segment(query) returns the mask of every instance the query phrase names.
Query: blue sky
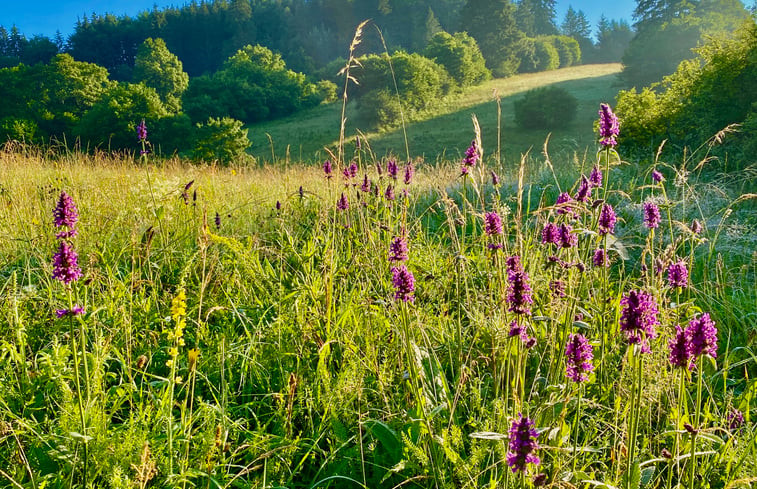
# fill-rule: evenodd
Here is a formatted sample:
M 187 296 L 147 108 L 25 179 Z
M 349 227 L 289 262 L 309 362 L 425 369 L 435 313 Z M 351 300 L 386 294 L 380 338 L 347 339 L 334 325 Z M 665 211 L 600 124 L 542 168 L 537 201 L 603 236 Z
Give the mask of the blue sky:
M 185 4 L 184 0 L 167 1 L 161 0 L 16 0 L 10 1 L 6 0 L 0 9 L 0 24 L 9 29 L 14 23 L 28 37 L 38 34 L 53 36 L 57 29 L 65 35 L 71 34 L 77 17 L 94 12 L 99 14 L 112 13 L 118 16 L 125 15 L 134 15 L 141 11 L 151 9 L 155 4 L 159 7 Z M 561 22 L 569 5 L 576 10 L 584 10 L 594 29 L 599 18 L 602 14 L 611 19 L 619 19 L 624 18 L 630 21 L 635 4 L 635 0 L 619 0 L 615 2 L 604 0 L 558 0 L 558 22 Z

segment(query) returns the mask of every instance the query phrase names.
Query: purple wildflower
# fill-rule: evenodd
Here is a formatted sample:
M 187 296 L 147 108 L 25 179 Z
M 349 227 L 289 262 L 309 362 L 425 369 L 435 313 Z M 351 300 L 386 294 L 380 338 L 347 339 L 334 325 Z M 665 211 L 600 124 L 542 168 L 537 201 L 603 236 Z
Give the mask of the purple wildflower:
M 608 267 L 610 264 L 606 253 L 603 248 L 597 248 L 594 252 L 592 259 L 593 265 L 596 267 Z
M 652 229 L 658 227 L 661 220 L 660 212 L 658 206 L 650 201 L 646 201 L 643 205 L 644 222 L 647 228 Z
M 523 268 L 521 262 L 520 256 L 516 255 L 508 257 L 505 261 L 506 266 L 506 270 L 509 275 L 513 273 L 522 272 Z
M 599 218 L 598 223 L 598 231 L 600 235 L 610 234 L 614 233 L 614 228 L 617 220 L 616 215 L 614 209 L 611 205 L 607 204 L 603 204 L 601 209 Z
M 329 160 L 325 160 L 324 164 L 323 165 L 323 169 L 325 177 L 328 179 L 332 178 L 333 174 L 333 169 L 332 164 Z
M 485 224 L 484 229 L 486 234 L 490 236 L 495 236 L 503 234 L 503 228 L 501 218 L 497 212 L 487 212 L 485 215 Z
M 670 352 L 669 355 L 669 361 L 674 367 L 687 368 L 685 367 L 691 368 L 690 357 L 691 359 L 689 340 L 685 330 L 679 325 L 676 325 L 676 336 L 670 340 L 668 344 Z
M 276 210 L 279 211 L 281 210 L 282 206 L 281 202 L 278 200 L 277 199 L 275 206 Z
M 701 222 L 696 219 L 692 221 L 691 227 L 691 231 L 695 234 L 700 234 L 703 230 L 703 226 Z
M 602 103 L 600 106 L 599 114 L 600 118 L 599 124 L 600 140 L 600 144 L 606 147 L 611 146 L 613 147 L 617 145 L 616 137 L 619 135 L 619 122 L 617 117 L 613 112 L 609 105 Z
M 562 223 L 559 228 L 558 232 L 559 240 L 559 246 L 563 248 L 570 248 L 576 246 L 578 242 L 578 236 L 572 232 L 572 227 L 568 224 Z
M 525 471 L 528 463 L 538 465 L 541 461 L 534 453 L 539 447 L 536 440 L 539 435 L 534 428 L 534 423 L 528 418 L 520 414 L 518 419 L 514 420 L 509 430 L 509 451 L 507 457 L 507 462 L 513 472 Z
M 727 416 L 728 426 L 729 429 L 734 430 L 740 428 L 744 423 L 744 416 L 742 412 L 737 409 L 733 408 L 729 411 Z
M 474 167 L 479 159 L 479 152 L 476 140 L 473 140 L 470 145 L 467 149 L 465 153 L 465 157 L 463 158 L 462 165 L 465 174 L 468 167 Z
M 217 211 L 215 214 L 214 222 L 217 230 L 220 230 L 221 226 L 221 217 L 219 213 Z
M 559 244 L 560 240 L 559 231 L 558 227 L 552 222 L 547 222 L 542 231 L 541 240 L 542 244 Z
M 508 278 L 510 286 L 507 300 L 510 305 L 508 310 L 516 314 L 525 314 L 527 315 L 531 313 L 530 306 L 533 302 L 531 295 L 531 288 L 529 284 L 529 277 L 527 273 L 521 270 L 508 271 Z
M 78 305 L 74 305 L 71 309 L 60 309 L 55 311 L 57 318 L 62 318 L 68 316 L 72 316 L 81 315 L 85 313 L 84 308 Z
M 143 118 L 140 123 L 137 125 L 136 130 L 137 135 L 139 143 L 140 142 L 145 142 L 147 139 L 147 130 L 146 126 L 145 121 Z
M 407 240 L 402 236 L 397 236 L 392 239 L 389 248 L 389 261 L 400 262 L 408 260 L 408 247 Z
M 651 172 L 652 180 L 656 183 L 661 183 L 664 179 L 662 173 L 655 169 Z
M 404 264 L 398 267 L 392 267 L 391 271 L 393 275 L 392 283 L 395 288 L 395 300 L 401 300 L 404 302 L 413 302 L 414 298 L 413 294 L 415 289 L 414 284 L 415 280 L 413 275 Z
M 347 197 L 343 192 L 337 202 L 337 209 L 341 210 L 343 211 L 348 209 L 349 207 L 349 201 Z
M 56 236 L 59 239 L 64 239 L 72 237 L 77 234 L 75 227 L 78 220 L 78 210 L 73 200 L 65 191 L 61 191 L 57 204 L 53 212 L 55 228 L 65 227 L 69 230 L 59 232 Z
M 568 339 L 565 352 L 566 358 L 566 377 L 574 382 L 579 383 L 588 380 L 588 374 L 593 371 L 594 367 L 591 361 L 593 358 L 593 348 L 586 338 L 580 334 L 571 334 Z
M 387 172 L 391 178 L 395 180 L 397 179 L 398 171 L 398 166 L 395 160 L 389 160 L 387 163 Z
M 600 169 L 598 165 L 594 165 L 590 174 L 589 181 L 593 187 L 601 187 L 603 178 L 602 170 Z
M 553 295 L 558 298 L 562 298 L 566 297 L 565 287 L 565 283 L 560 280 L 554 280 L 550 282 L 549 287 Z
M 557 198 L 555 204 L 558 208 L 557 213 L 562 214 L 571 213 L 569 214 L 575 215 L 575 213 L 570 205 L 566 205 L 572 201 L 572 198 L 569 193 L 563 191 Z
M 668 266 L 668 281 L 671 288 L 679 287 L 684 288 L 688 286 L 688 271 L 686 262 L 682 259 L 677 262 L 673 263 Z
M 702 355 L 708 355 L 714 358 L 717 356 L 717 329 L 714 322 L 710 317 L 709 313 L 704 313 L 699 317 L 691 320 L 686 330 L 689 341 L 690 355 L 695 359 Z
M 509 328 L 508 337 L 514 337 L 519 336 L 524 342 L 528 336 L 526 327 L 522 326 L 515 321 L 512 321 Z
M 580 184 L 576 194 L 574 198 L 577 201 L 584 202 L 588 202 L 591 196 L 591 190 L 592 186 L 591 186 L 589 181 L 584 174 L 582 175 Z
M 414 175 L 414 169 L 412 163 L 408 163 L 405 169 L 404 178 L 404 182 L 407 186 L 408 185 L 412 182 L 412 179 Z
M 360 188 L 361 191 L 367 193 L 370 191 L 371 187 L 371 183 L 369 179 L 367 174 L 365 174 L 364 177 L 363 182 Z
M 641 344 L 643 353 L 649 350 L 647 339 L 656 337 L 656 331 L 655 326 L 659 324 L 657 316 L 659 312 L 656 301 L 652 295 L 643 291 L 632 290 L 620 300 L 620 304 L 623 308 L 620 320 L 620 328 L 625 334 L 629 344 Z
M 391 185 L 392 184 L 388 185 L 386 190 L 385 192 L 385 196 L 386 200 L 391 201 L 395 200 L 395 194 L 393 186 Z
M 492 170 L 491 172 L 492 184 L 493 186 L 497 186 L 500 185 L 500 178 L 497 173 Z
M 82 274 L 81 270 L 78 265 L 78 256 L 74 249 L 65 241 L 60 241 L 58 252 L 54 254 L 53 261 L 53 278 L 60 281 L 66 285 L 80 278 Z

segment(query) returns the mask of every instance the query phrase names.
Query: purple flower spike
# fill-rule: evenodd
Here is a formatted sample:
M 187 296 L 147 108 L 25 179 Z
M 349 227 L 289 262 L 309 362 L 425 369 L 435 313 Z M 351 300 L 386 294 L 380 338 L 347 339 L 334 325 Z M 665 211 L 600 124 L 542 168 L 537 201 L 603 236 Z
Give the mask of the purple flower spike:
M 371 183 L 369 179 L 367 174 L 365 174 L 364 177 L 363 182 L 360 188 L 362 192 L 366 193 L 370 192 L 371 187 Z
M 403 236 L 394 237 L 390 243 L 389 250 L 389 261 L 396 262 L 402 262 L 408 260 L 408 246 L 407 241 Z
M 412 163 L 408 163 L 405 169 L 404 178 L 404 182 L 407 186 L 411 183 L 415 172 Z
M 689 340 L 685 330 L 680 325 L 676 325 L 676 334 L 674 338 L 670 340 L 668 344 L 670 352 L 669 355 L 669 361 L 674 367 L 687 368 L 691 368 L 692 366 L 690 359 L 691 357 L 690 353 Z
M 656 302 L 653 296 L 647 292 L 632 290 L 621 299 L 620 303 L 623 308 L 620 320 L 620 328 L 625 334 L 629 344 L 641 344 L 643 353 L 649 350 L 647 339 L 656 337 L 656 331 L 655 326 L 659 324 L 657 316 L 659 312 Z
M 333 174 L 333 169 L 332 164 L 329 160 L 325 160 L 324 164 L 323 165 L 323 169 L 325 177 L 328 179 L 332 178 Z
M 464 157 L 462 163 L 464 169 L 475 166 L 479 159 L 479 152 L 476 140 L 473 140 L 470 145 L 467 149 Z
M 600 139 L 600 144 L 605 147 L 609 146 L 613 147 L 617 145 L 616 137 L 619 135 L 619 122 L 617 117 L 613 112 L 609 105 L 602 103 L 600 106 L 599 114 L 600 118 L 599 125 Z
M 648 229 L 652 229 L 657 228 L 661 221 L 660 211 L 657 205 L 650 201 L 646 201 L 643 205 L 644 223 Z
M 391 178 L 395 180 L 397 179 L 398 171 L 398 166 L 395 160 L 389 160 L 387 163 L 387 172 Z
M 607 267 L 611 266 L 606 253 L 603 248 L 596 248 L 592 258 L 592 262 L 595 267 Z
M 493 186 L 497 186 L 500 185 L 500 178 L 497 173 L 492 170 L 491 172 L 492 184 Z
M 139 143 L 140 142 L 145 142 L 147 139 L 147 130 L 146 126 L 145 121 L 143 118 L 140 123 L 137 125 L 136 130 Z
M 741 427 L 744 423 L 744 417 L 742 412 L 735 408 L 732 408 L 727 416 L 728 425 L 728 429 L 735 430 Z
M 558 232 L 559 238 L 559 246 L 563 248 L 570 248 L 576 246 L 578 243 L 578 236 L 572 232 L 572 226 L 564 223 L 560 225 Z
M 337 202 L 337 209 L 341 210 L 343 211 L 348 209 L 349 207 L 349 201 L 347 197 L 343 192 Z
M 414 302 L 414 289 L 415 291 L 414 282 L 415 282 L 413 274 L 409 271 L 405 265 L 398 266 L 391 269 L 393 276 L 392 282 L 395 289 L 395 300 L 400 300 L 404 302 Z
M 566 192 L 562 192 L 558 197 L 555 204 L 558 208 L 557 213 L 560 214 L 564 214 L 569 213 L 573 214 L 573 210 L 569 205 L 565 205 L 572 201 L 572 197 Z
M 74 249 L 65 241 L 60 241 L 58 252 L 53 256 L 53 278 L 60 281 L 66 285 L 79 279 L 82 274 L 81 270 L 78 265 L 78 256 Z
M 485 222 L 484 229 L 486 234 L 490 236 L 495 236 L 503 234 L 503 228 L 501 219 L 498 213 L 494 212 L 487 212 L 485 215 Z
M 598 231 L 600 235 L 610 234 L 614 233 L 614 228 L 617 220 L 615 212 L 612 206 L 608 204 L 603 204 L 600 214 L 598 222 Z
M 521 270 L 517 270 L 508 272 L 509 290 L 507 300 L 510 305 L 508 310 L 516 314 L 531 315 L 530 305 L 533 301 L 531 294 L 531 288 L 529 284 L 529 277 L 527 273 Z
M 558 298 L 562 298 L 566 297 L 565 287 L 565 283 L 560 280 L 554 280 L 550 282 L 549 287 L 554 297 Z
M 509 451 L 507 457 L 507 462 L 513 472 L 521 471 L 525 472 L 527 464 L 531 463 L 535 465 L 539 464 L 540 460 L 534 453 L 539 447 L 536 440 L 539 436 L 538 432 L 534 429 L 534 422 L 520 414 L 518 419 L 514 420 L 509 430 Z
M 541 239 L 541 243 L 546 245 L 549 244 L 559 244 L 560 240 L 558 227 L 553 223 L 549 222 L 545 224 L 545 225 L 542 231 Z
M 575 200 L 581 202 L 588 202 L 591 197 L 591 190 L 592 186 L 590 184 L 589 180 L 583 174 L 580 181 L 579 187 L 575 196 Z
M 686 262 L 683 260 L 670 264 L 668 268 L 668 281 L 671 288 L 680 287 L 685 289 L 688 285 L 688 270 Z
M 385 192 L 385 196 L 386 200 L 391 201 L 395 200 L 395 194 L 393 186 L 391 185 L 392 184 L 388 185 L 386 190 Z
M 571 334 L 568 339 L 565 352 L 566 358 L 566 376 L 571 380 L 579 384 L 589 379 L 588 374 L 595 370 L 591 361 L 593 358 L 593 348 L 586 338 L 580 334 Z
M 655 169 L 651 172 L 652 180 L 656 183 L 661 183 L 664 179 L 662 173 Z
M 592 169 L 590 175 L 589 180 L 592 186 L 597 188 L 602 186 L 602 182 L 603 176 L 602 171 L 597 164 Z
M 77 234 L 77 230 L 75 229 L 78 219 L 78 210 L 73 200 L 65 191 L 61 191 L 57 204 L 53 212 L 55 228 L 65 227 L 69 229 L 60 232 L 55 236 L 59 239 L 64 239 L 72 237 Z
M 686 329 L 686 333 L 689 339 L 691 357 L 695 359 L 702 355 L 708 355 L 714 358 L 717 358 L 717 329 L 715 323 L 711 319 L 709 313 L 704 313 L 698 318 L 692 319 Z
M 703 230 L 703 226 L 701 222 L 700 221 L 695 219 L 692 223 L 691 225 L 691 229 L 694 234 L 701 234 Z

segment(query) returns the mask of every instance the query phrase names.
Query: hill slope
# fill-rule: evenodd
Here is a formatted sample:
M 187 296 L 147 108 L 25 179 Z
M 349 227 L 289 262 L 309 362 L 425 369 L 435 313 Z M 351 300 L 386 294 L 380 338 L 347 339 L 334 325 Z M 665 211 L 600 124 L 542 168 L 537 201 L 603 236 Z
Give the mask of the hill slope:
M 532 147 L 541 148 L 548 131 L 525 131 L 514 126 L 513 101 L 524 92 L 534 88 L 550 85 L 557 85 L 570 91 L 579 101 L 577 118 L 569 127 L 552 134 L 550 146 L 553 151 L 583 151 L 587 145 L 592 143 L 592 125 L 597 116 L 598 103 L 605 101 L 613 101 L 617 92 L 616 78 L 621 69 L 620 63 L 576 66 L 547 72 L 519 75 L 508 78 L 491 80 L 464 93 L 441 101 L 435 111 L 425 120 L 407 124 L 406 129 L 411 157 L 422 156 L 429 162 L 446 156 L 457 158 L 466 148 L 472 137 L 471 114 L 475 112 L 481 124 L 485 151 L 492 154 L 497 149 L 497 110 L 494 94 L 499 94 L 502 102 L 502 151 L 505 158 L 515 157 Z M 341 102 L 314 108 L 284 119 L 249 126 L 253 155 L 266 162 L 288 156 L 294 161 L 319 161 L 327 157 L 323 147 L 333 147 L 338 139 Z M 385 132 L 366 134 L 372 150 L 378 155 L 393 153 L 405 157 L 405 146 L 402 127 Z M 359 129 L 350 122 L 356 118 L 355 103 L 349 103 L 347 113 L 347 136 L 353 138 Z

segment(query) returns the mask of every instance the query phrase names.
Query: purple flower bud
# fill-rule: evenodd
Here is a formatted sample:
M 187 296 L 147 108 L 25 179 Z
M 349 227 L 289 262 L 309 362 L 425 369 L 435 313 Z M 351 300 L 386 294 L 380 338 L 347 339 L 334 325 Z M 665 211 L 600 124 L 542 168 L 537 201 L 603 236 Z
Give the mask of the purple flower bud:
M 493 186 L 497 186 L 500 185 L 500 179 L 496 172 L 495 173 L 492 169 L 491 173 L 492 183 Z
M 614 233 L 614 228 L 617 220 L 615 212 L 612 206 L 608 204 L 604 204 L 601 209 L 599 218 L 598 223 L 598 231 L 600 235 L 610 234 Z
M 692 365 L 690 359 L 691 358 L 689 340 L 685 330 L 680 325 L 676 325 L 676 336 L 670 340 L 668 344 L 670 352 L 669 353 L 669 361 L 674 367 L 687 368 L 691 369 Z
M 140 123 L 137 125 L 136 130 L 139 143 L 140 142 L 145 142 L 147 139 L 147 130 L 146 126 L 145 121 L 143 118 Z
M 566 297 L 565 287 L 565 283 L 560 280 L 554 280 L 550 282 L 549 287 L 554 297 L 561 298 Z
M 735 430 L 741 427 L 744 423 L 744 416 L 742 412 L 737 409 L 733 408 L 729 411 L 727 416 L 728 428 L 732 430 Z
M 348 167 L 349 173 L 349 177 L 350 179 L 355 178 L 358 174 L 359 169 L 357 165 L 353 160 Z
M 593 358 L 593 348 L 586 338 L 580 334 L 571 334 L 568 339 L 565 353 L 566 357 L 566 377 L 574 382 L 579 383 L 588 380 L 588 374 L 595 370 L 591 361 Z
M 393 276 L 392 282 L 395 289 L 395 300 L 400 300 L 404 302 L 414 302 L 414 275 L 409 271 L 405 265 L 398 266 L 391 269 Z
M 360 188 L 362 192 L 368 193 L 370 191 L 371 187 L 371 183 L 369 179 L 367 174 L 365 174 L 364 177 L 363 182 Z
M 592 259 L 593 265 L 596 267 L 609 267 L 610 265 L 606 252 L 603 248 L 597 248 L 594 252 Z
M 526 272 L 518 270 L 508 273 L 509 286 L 509 291 L 507 299 L 509 306 L 508 310 L 516 314 L 520 314 L 531 315 L 530 305 L 534 302 L 531 296 L 531 288 L 529 284 L 529 277 Z
M 557 212 L 559 214 L 563 214 L 570 213 L 575 215 L 575 213 L 570 205 L 566 205 L 572 201 L 572 197 L 566 192 L 562 192 L 558 197 L 555 204 L 558 207 Z
M 408 260 L 408 246 L 407 242 L 405 238 L 401 236 L 394 237 L 390 243 L 389 252 L 389 261 L 396 262 L 402 262 Z
M 593 187 L 601 187 L 602 183 L 603 175 L 601 170 L 597 164 L 592 169 L 589 179 L 590 182 Z
M 323 169 L 325 177 L 328 179 L 332 178 L 333 174 L 333 169 L 332 164 L 329 160 L 325 160 L 324 164 L 323 165 Z
M 278 200 L 277 199 L 275 206 L 275 207 L 277 211 L 281 210 L 282 205 L 280 201 Z
M 559 243 L 560 247 L 565 248 L 570 248 L 576 246 L 578 243 L 578 236 L 572 232 L 572 227 L 568 224 L 562 223 L 559 228 L 558 232 L 559 238 Z
M 479 152 L 476 140 L 473 140 L 470 145 L 467 149 L 465 155 L 462 162 L 462 167 L 471 167 L 475 166 L 479 159 Z
M 688 271 L 686 262 L 682 259 L 677 262 L 673 263 L 668 266 L 668 281 L 671 288 L 679 287 L 684 288 L 688 286 Z
M 660 211 L 657 205 L 650 201 L 646 201 L 643 205 L 644 222 L 647 228 L 652 229 L 658 227 L 661 221 Z
M 65 227 L 69 229 L 60 232 L 55 236 L 59 239 L 64 239 L 72 237 L 77 234 L 75 227 L 78 220 L 78 210 L 73 200 L 65 191 L 61 191 L 57 204 L 53 211 L 54 220 L 54 224 L 56 228 Z
M 389 185 L 388 185 L 385 192 L 385 196 L 386 200 L 391 201 L 395 200 L 395 194 L 393 186 L 391 184 Z
M 591 197 L 591 186 L 589 181 L 583 174 L 580 181 L 579 187 L 575 196 L 575 200 L 581 202 L 588 202 Z
M 662 173 L 655 169 L 651 172 L 652 180 L 656 183 L 661 183 L 664 179 Z
M 60 281 L 66 285 L 81 278 L 82 272 L 78 265 L 78 256 L 74 249 L 65 241 L 60 241 L 58 252 L 54 254 L 53 261 L 53 278 Z
M 494 212 L 487 212 L 485 215 L 485 224 L 484 229 L 486 234 L 490 236 L 495 236 L 503 234 L 503 228 L 501 219 L 498 213 Z
M 620 300 L 620 304 L 623 308 L 620 320 L 620 328 L 625 334 L 629 344 L 634 344 L 641 343 L 643 353 L 648 349 L 647 339 L 656 337 L 656 331 L 655 326 L 659 324 L 657 316 L 659 312 L 656 301 L 652 295 L 643 291 L 632 290 Z
M 708 355 L 714 358 L 717 356 L 717 329 L 714 322 L 711 319 L 709 313 L 704 313 L 699 317 L 691 320 L 685 332 L 689 338 L 690 350 L 691 356 L 695 359 L 702 355 Z
M 70 309 L 60 309 L 55 311 L 57 318 L 62 318 L 68 316 L 75 316 L 84 314 L 84 310 L 80 305 L 75 305 Z
M 691 229 L 694 234 L 701 234 L 703 230 L 703 226 L 701 222 L 700 221 L 695 219 L 696 220 L 693 220 L 691 225 Z
M 613 112 L 609 105 L 602 103 L 600 106 L 599 114 L 600 118 L 599 124 L 600 144 L 606 147 L 611 146 L 613 147 L 617 145 L 616 137 L 619 135 L 619 122 L 617 117 Z
M 398 166 L 395 160 L 389 160 L 387 163 L 387 172 L 390 177 L 395 180 L 397 179 L 398 171 Z
M 542 244 L 559 244 L 560 240 L 559 230 L 557 226 L 551 222 L 547 222 L 542 231 L 541 240 Z
M 528 418 L 520 414 L 518 419 L 514 420 L 509 430 L 509 451 L 507 455 L 507 462 L 513 472 L 525 471 L 528 463 L 536 465 L 540 464 L 540 460 L 534 453 L 539 447 L 536 440 L 539 436 L 538 432 L 534 429 L 534 423 Z
M 412 163 L 408 163 L 405 168 L 404 178 L 404 182 L 407 186 L 408 185 L 412 182 L 412 179 L 414 175 L 414 169 Z
M 215 214 L 214 222 L 217 230 L 220 230 L 221 226 L 221 217 L 219 213 L 217 211 Z
M 342 211 L 347 210 L 349 207 L 349 201 L 347 197 L 343 192 L 337 202 L 337 209 L 341 210 Z

